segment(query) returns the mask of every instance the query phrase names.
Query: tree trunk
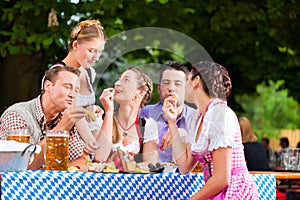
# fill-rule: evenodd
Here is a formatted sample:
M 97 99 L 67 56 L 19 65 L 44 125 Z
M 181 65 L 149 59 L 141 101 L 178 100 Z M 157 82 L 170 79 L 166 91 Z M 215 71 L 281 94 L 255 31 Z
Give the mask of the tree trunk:
M 41 62 L 39 62 L 41 58 L 41 53 L 30 55 L 19 54 L 15 55 L 8 55 L 3 59 L 0 80 L 0 87 L 1 91 L 0 100 L 0 111 L 1 113 L 8 107 L 14 103 L 29 100 L 35 97 L 40 93 L 41 71 Z

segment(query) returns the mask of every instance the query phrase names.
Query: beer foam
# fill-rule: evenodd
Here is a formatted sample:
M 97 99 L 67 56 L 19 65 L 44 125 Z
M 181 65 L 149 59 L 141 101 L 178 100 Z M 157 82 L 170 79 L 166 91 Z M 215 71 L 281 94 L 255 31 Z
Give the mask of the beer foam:
M 61 134 L 50 134 L 46 135 L 46 137 L 69 137 L 69 135 Z

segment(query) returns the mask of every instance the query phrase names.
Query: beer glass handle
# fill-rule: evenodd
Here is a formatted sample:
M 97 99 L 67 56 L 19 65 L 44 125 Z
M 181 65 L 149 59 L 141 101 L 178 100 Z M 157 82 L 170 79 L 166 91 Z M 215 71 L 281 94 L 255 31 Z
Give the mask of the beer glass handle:
M 21 156 L 25 156 L 24 155 L 28 149 L 32 146 L 34 146 L 34 150 L 31 152 L 30 157 L 31 157 L 33 153 L 34 153 L 36 149 L 36 145 L 34 144 L 29 144 L 23 151 L 21 154 Z

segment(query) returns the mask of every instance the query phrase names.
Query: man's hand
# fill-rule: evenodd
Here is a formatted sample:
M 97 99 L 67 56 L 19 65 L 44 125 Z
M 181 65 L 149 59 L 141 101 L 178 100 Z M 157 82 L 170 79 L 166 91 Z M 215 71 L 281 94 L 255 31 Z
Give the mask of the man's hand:
M 61 130 L 69 130 L 74 126 L 75 122 L 76 122 L 86 116 L 86 113 L 84 109 L 80 106 L 76 106 L 74 107 L 70 107 L 65 110 L 62 115 L 62 119 L 61 120 L 55 128 L 56 130 L 60 129 Z
M 89 105 L 89 106 L 85 108 L 86 114 L 87 112 L 86 119 L 89 123 L 90 122 L 96 121 L 96 118 L 99 117 L 101 118 L 104 112 L 102 108 L 100 106 L 96 105 Z
M 174 96 L 170 96 L 166 98 L 163 103 L 162 110 L 168 122 L 170 121 L 172 122 L 176 122 L 177 114 L 176 104 L 177 98 L 172 97 Z

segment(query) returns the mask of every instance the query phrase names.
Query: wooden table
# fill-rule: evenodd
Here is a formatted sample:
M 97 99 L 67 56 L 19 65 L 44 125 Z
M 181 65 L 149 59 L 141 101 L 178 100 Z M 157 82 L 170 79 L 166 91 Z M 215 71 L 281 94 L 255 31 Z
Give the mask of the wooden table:
M 283 179 L 300 179 L 300 170 L 299 172 L 291 171 L 250 171 L 251 174 L 272 174 L 276 175 L 276 179 L 280 180 Z
M 272 174 L 276 176 L 277 184 L 276 188 L 280 191 L 285 192 L 287 192 L 300 193 L 300 172 L 294 171 L 287 171 L 280 170 L 276 171 L 250 171 L 251 174 Z

